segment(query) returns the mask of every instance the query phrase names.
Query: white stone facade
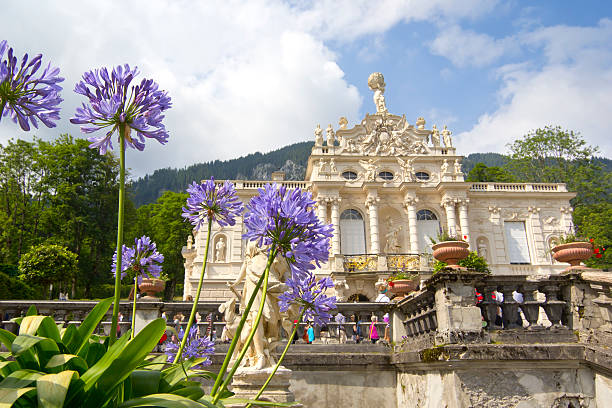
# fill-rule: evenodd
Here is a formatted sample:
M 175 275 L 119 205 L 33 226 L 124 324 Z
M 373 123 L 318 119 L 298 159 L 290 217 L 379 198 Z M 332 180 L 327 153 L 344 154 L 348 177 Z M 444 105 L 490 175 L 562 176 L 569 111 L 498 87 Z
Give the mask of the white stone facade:
M 384 87 L 378 87 L 377 113 L 366 115 L 362 122 L 349 129 L 345 118 L 341 118 L 337 131 L 328 125 L 324 143 L 320 125 L 315 129 L 315 144 L 310 155 L 304 181 L 280 181 L 277 173 L 274 179 L 290 188 L 297 187 L 311 191 L 321 219 L 333 225 L 335 232 L 331 245 L 330 261 L 315 273 L 334 277 L 338 297 L 342 300 L 374 300 L 377 291 L 375 284 L 398 269 L 415 270 L 425 274 L 430 270 L 430 244 L 427 236 L 435 236 L 441 228 L 465 236 L 471 248 L 487 259 L 493 274 L 523 274 L 546 275 L 560 272 L 565 266 L 554 263 L 549 251 L 551 239 L 567 232 L 571 225 L 571 207 L 568 201 L 576 195 L 567 191 L 564 184 L 506 183 L 479 183 L 465 182 L 460 166 L 461 158 L 452 145 L 451 133 L 445 125 L 441 132 L 435 124 L 429 130 L 423 117 L 417 118 L 414 125 L 408 123 L 406 117 L 389 114 L 384 104 Z M 241 266 L 245 244 L 242 239 L 243 225 L 239 220 L 234 227 L 214 228 L 211 238 L 209 261 L 206 271 L 203 298 L 207 300 L 223 300 L 231 296 L 226 283 L 234 280 Z M 195 294 L 205 252 L 206 230 L 197 234 L 193 243 L 184 247 L 185 275 L 184 299 Z M 238 194 L 245 203 L 268 181 L 234 180 Z M 221 256 L 216 256 L 221 246 Z

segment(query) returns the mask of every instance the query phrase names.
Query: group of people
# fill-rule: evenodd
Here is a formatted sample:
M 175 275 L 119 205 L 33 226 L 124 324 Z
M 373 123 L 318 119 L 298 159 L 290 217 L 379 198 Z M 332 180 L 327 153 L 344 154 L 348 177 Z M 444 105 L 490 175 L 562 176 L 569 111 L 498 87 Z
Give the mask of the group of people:
M 347 323 L 346 318 L 342 313 L 338 313 L 334 318 L 337 328 L 337 339 L 339 343 L 344 343 L 348 342 L 347 327 L 350 333 L 351 340 L 357 344 L 365 341 L 369 341 L 374 344 L 381 340 L 381 335 L 379 331 L 381 325 L 378 320 L 378 316 L 372 315 L 366 332 L 364 323 L 359 315 L 351 315 L 351 320 Z M 306 322 L 302 338 L 305 344 L 310 344 L 315 341 L 316 335 L 313 322 Z M 333 336 L 329 325 L 322 325 L 319 331 L 319 335 L 322 343 L 327 344 L 330 342 Z M 382 341 L 387 344 L 390 344 L 390 325 L 389 314 L 383 315 L 384 331 Z M 295 343 L 298 337 L 297 335 L 292 338 L 292 342 Z M 296 320 L 293 324 L 297 324 Z

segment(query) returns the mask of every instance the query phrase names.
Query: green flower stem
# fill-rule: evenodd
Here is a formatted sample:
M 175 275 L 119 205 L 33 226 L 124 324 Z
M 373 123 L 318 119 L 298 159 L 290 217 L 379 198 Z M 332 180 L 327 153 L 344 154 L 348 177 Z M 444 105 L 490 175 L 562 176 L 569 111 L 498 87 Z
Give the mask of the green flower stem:
M 131 339 L 133 339 L 135 335 L 135 326 L 136 314 L 137 284 L 137 277 L 134 277 L 134 284 L 133 301 L 133 305 L 131 329 Z
M 4 101 L 0 102 L 0 119 L 1 119 L 6 103 L 7 102 Z
M 124 142 L 126 137 L 127 125 L 123 123 L 119 128 L 120 169 L 119 178 L 118 230 L 117 235 L 117 254 L 116 267 L 115 288 L 111 327 L 110 338 L 110 344 L 112 345 L 116 339 L 120 298 L 121 281 L 122 261 L 123 232 L 124 210 L 125 184 L 125 146 Z
M 181 360 L 180 359 L 192 326 L 195 316 L 197 309 L 197 307 L 201 292 L 209 250 L 210 239 L 212 226 L 212 218 L 208 216 L 208 231 L 206 243 L 205 252 L 200 278 L 196 295 L 186 329 L 183 336 L 181 343 L 174 360 L 174 364 L 178 364 Z
M 280 366 L 292 342 L 293 337 L 296 335 L 298 327 L 302 320 L 302 318 L 306 309 L 304 308 L 300 314 L 298 318 L 294 328 L 291 334 L 288 338 L 287 344 L 278 360 L 276 365 L 264 384 L 262 386 L 256 396 L 251 399 L 256 400 L 260 397 Z M 244 408 L 249 408 L 253 405 L 250 403 Z
M 271 265 L 276 256 L 277 250 L 274 245 L 270 251 L 268 261 L 265 270 L 255 287 L 242 316 L 222 365 L 212 389 L 211 393 L 214 397 L 213 404 L 217 402 L 223 390 L 228 384 L 245 354 L 253 338 L 261 317 L 267 291 L 267 279 Z M 223 381 L 224 374 L 228 366 L 247 318 L 250 310 L 260 288 L 264 284 L 261 303 L 254 325 L 239 357 L 227 378 Z

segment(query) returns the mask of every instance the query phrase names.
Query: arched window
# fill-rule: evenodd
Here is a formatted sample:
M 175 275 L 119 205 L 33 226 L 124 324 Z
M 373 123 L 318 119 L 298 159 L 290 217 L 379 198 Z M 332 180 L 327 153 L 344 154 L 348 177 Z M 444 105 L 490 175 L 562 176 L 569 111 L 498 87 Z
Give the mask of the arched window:
M 380 178 L 386 181 L 390 181 L 393 180 L 394 176 L 393 173 L 392 173 L 388 171 L 380 171 L 378 175 Z
M 352 171 L 346 171 L 342 173 L 342 177 L 345 179 L 349 180 L 353 180 L 357 179 L 358 176 L 357 173 L 356 173 Z
M 430 237 L 435 239 L 440 232 L 440 224 L 436 215 L 431 211 L 427 209 L 424 209 L 417 211 L 417 224 L 419 251 L 421 253 L 432 253 Z
M 366 254 L 365 228 L 364 220 L 362 216 L 356 209 L 347 209 L 340 215 L 340 229 L 341 253 L 346 255 L 357 254 Z
M 416 179 L 422 181 L 426 181 L 430 179 L 430 175 L 428 173 L 424 172 L 416 172 L 415 175 Z

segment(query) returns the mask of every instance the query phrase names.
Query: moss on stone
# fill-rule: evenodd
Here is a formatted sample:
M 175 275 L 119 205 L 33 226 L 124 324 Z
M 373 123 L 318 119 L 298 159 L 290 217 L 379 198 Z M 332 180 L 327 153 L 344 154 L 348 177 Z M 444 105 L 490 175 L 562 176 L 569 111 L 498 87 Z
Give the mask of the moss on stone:
M 434 346 L 436 347 L 425 349 L 423 349 L 420 353 L 421 362 L 422 361 L 427 363 L 432 362 L 439 361 L 440 357 L 443 353 L 444 349 L 443 350 L 443 346 Z

